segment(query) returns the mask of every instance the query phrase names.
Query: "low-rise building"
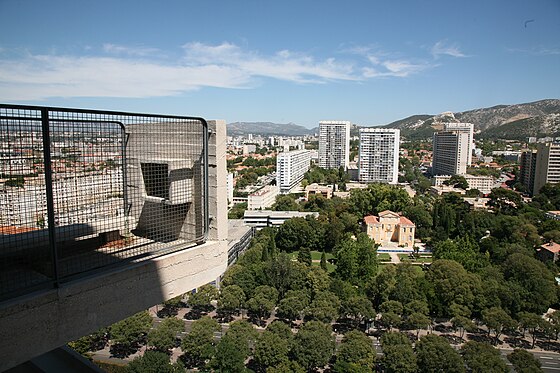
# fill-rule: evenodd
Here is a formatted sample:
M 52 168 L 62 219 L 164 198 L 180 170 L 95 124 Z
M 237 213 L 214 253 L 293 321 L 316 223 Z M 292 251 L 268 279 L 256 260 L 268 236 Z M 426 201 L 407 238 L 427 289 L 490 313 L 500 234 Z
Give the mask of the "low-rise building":
M 545 217 L 549 219 L 558 220 L 560 220 L 560 211 L 549 211 L 545 213 Z
M 312 195 L 321 195 L 325 198 L 328 199 L 332 198 L 333 194 L 333 187 L 329 185 L 320 185 L 316 183 L 313 183 L 305 187 L 305 196 L 306 200 L 309 200 L 309 196 Z
M 537 250 L 537 256 L 542 262 L 548 261 L 557 262 L 560 256 L 560 244 L 556 243 L 554 241 L 541 245 Z
M 248 196 L 248 210 L 258 210 L 265 209 L 272 206 L 275 203 L 276 197 L 278 194 L 278 188 L 274 186 L 266 186 L 253 193 Z
M 457 193 L 463 195 L 467 192 L 466 191 L 462 189 L 444 185 L 439 185 L 441 186 L 432 186 L 428 189 L 429 193 L 435 196 L 444 195 L 442 194 L 451 193 Z
M 374 216 L 372 215 L 364 217 L 364 222 L 366 226 L 366 232 L 368 235 L 374 242 L 383 246 L 394 242 L 399 246 L 410 247 L 414 247 L 415 224 L 405 217 L 388 210 L 386 210 L 379 213 L 379 216 Z
M 492 189 L 496 187 L 496 178 L 492 176 L 478 176 L 466 174 L 461 175 L 463 176 L 469 185 L 469 189 L 475 189 L 479 190 L 482 194 L 489 194 Z M 443 185 L 443 183 L 451 178 L 451 175 L 439 175 L 433 177 L 433 182 L 435 186 L 439 186 Z
M 282 225 L 286 220 L 297 217 L 302 217 L 304 218 L 311 215 L 317 218 L 319 214 L 318 212 L 310 212 L 288 211 L 273 211 L 267 210 L 263 211 L 259 211 L 251 210 L 253 211 L 246 210 L 244 214 L 244 223 L 249 226 L 259 228 L 267 227 L 276 226 Z
M 468 206 L 470 208 L 475 210 L 480 209 L 481 209 L 485 210 L 489 208 L 488 203 L 490 200 L 490 198 L 472 197 L 474 198 L 464 197 L 463 199 Z

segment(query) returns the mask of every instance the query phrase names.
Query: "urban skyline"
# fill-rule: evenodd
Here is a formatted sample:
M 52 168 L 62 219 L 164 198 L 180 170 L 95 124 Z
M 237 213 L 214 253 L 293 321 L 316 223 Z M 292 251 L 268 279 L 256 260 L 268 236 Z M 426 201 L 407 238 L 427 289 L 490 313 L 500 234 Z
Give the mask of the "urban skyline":
M 167 2 L 165 6 L 146 1 L 98 2 L 87 4 L 65 1 L 49 2 L 0 2 L 0 102 L 196 115 L 208 118 L 223 118 L 229 122 L 252 121 L 293 122 L 310 128 L 326 118 L 345 119 L 368 126 L 384 124 L 415 114 L 466 110 L 503 104 L 513 104 L 558 97 L 560 53 L 558 42 L 560 6 L 556 1 L 528 2 L 437 2 L 426 5 L 409 1 L 397 4 L 357 1 L 347 6 L 330 0 L 320 4 L 295 2 L 261 3 L 252 1 L 241 4 L 218 1 L 199 3 Z

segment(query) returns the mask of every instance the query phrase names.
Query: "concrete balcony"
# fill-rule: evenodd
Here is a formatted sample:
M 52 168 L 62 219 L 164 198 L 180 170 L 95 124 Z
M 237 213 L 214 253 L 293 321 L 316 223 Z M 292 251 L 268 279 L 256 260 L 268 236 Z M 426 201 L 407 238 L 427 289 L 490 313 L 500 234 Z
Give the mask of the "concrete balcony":
M 94 156 L 102 155 L 102 145 L 112 150 L 120 149 L 110 162 L 104 159 L 103 164 L 122 168 L 122 178 L 114 185 L 102 184 L 85 187 L 76 180 L 83 181 L 84 173 L 96 180 L 95 176 L 101 163 L 94 162 L 87 172 L 75 171 L 80 167 L 90 167 L 79 162 L 52 162 L 62 171 L 43 176 L 45 183 L 51 182 L 51 190 L 46 191 L 49 206 L 48 217 L 41 220 L 8 225 L 1 220 L 0 276 L 2 280 L 0 310 L 0 372 L 8 369 L 147 308 L 215 280 L 225 271 L 228 261 L 228 234 L 225 148 L 226 144 L 226 127 L 224 121 L 210 121 L 196 132 L 207 138 L 196 142 L 200 148 L 188 147 L 188 153 L 183 150 L 186 141 L 192 141 L 193 126 L 186 128 L 182 135 L 167 136 L 182 118 L 132 117 L 127 124 L 125 114 L 119 113 L 108 120 L 109 114 L 103 113 L 104 125 L 91 119 L 96 112 L 57 112 L 48 124 L 38 118 L 29 119 L 29 109 L 19 116 L 1 106 L 0 119 L 10 128 L 19 123 L 20 135 L 35 139 L 40 128 L 50 125 L 50 135 L 61 143 L 65 141 L 74 154 L 96 150 Z M 24 177 L 24 186 L 4 186 L 1 192 L 14 194 L 15 198 L 26 202 L 16 206 L 32 209 L 21 214 L 34 218 L 39 208 L 30 203 L 25 184 L 41 185 L 41 176 Z M 33 163 L 43 149 L 30 150 L 23 147 L 11 150 L 10 157 L 31 158 L 26 166 Z M 87 131 L 77 136 L 67 128 L 83 121 L 85 116 L 90 127 L 95 121 L 96 131 Z M 150 127 L 159 129 L 160 136 L 156 136 L 157 148 L 151 148 Z M 145 175 L 155 169 L 151 166 L 142 168 L 141 163 L 158 164 L 150 182 L 145 180 Z M 13 133 L 0 133 L 4 140 L 17 138 Z M 114 132 L 105 131 L 114 122 L 120 123 Z M 164 147 L 165 141 L 170 141 L 171 156 Z M 53 129 L 53 124 L 64 123 L 64 128 Z M 54 154 L 48 140 L 44 145 Z M 119 203 L 106 204 L 105 200 L 114 200 Z M 78 184 L 77 193 L 70 192 Z

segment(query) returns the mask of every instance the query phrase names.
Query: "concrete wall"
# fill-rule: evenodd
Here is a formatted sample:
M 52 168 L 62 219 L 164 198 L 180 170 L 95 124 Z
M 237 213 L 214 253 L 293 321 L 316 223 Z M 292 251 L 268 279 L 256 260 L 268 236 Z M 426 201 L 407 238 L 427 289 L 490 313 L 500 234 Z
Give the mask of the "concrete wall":
M 209 126 L 212 133 L 209 140 L 209 212 L 211 216 L 209 235 L 206 243 L 171 254 L 138 263 L 131 262 L 126 266 L 111 271 L 63 284 L 59 288 L 40 292 L 0 303 L 0 372 L 21 363 L 116 322 L 159 303 L 217 279 L 226 270 L 228 243 L 226 165 L 225 155 L 226 141 L 225 121 L 210 121 Z

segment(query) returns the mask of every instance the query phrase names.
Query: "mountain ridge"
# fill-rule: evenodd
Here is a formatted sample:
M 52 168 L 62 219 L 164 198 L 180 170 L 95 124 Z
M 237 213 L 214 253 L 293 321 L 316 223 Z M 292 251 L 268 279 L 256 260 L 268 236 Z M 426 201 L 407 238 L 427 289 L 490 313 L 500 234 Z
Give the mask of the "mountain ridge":
M 395 128 L 401 130 L 401 136 L 408 140 L 417 140 L 431 138 L 434 131 L 442 127 L 437 125 L 447 121 L 457 121 L 473 123 L 478 136 L 491 138 L 522 139 L 533 136 L 537 137 L 548 136 L 560 136 L 560 99 L 545 99 L 526 103 L 506 105 L 497 105 L 485 108 L 474 109 L 461 112 L 444 112 L 440 114 L 417 114 L 383 125 L 373 127 L 384 128 Z M 228 135 L 245 135 L 249 134 L 264 135 L 298 136 L 311 135 L 318 132 L 318 127 L 310 129 L 294 123 L 252 122 L 235 122 L 227 124 Z M 351 134 L 357 134 L 356 127 Z

